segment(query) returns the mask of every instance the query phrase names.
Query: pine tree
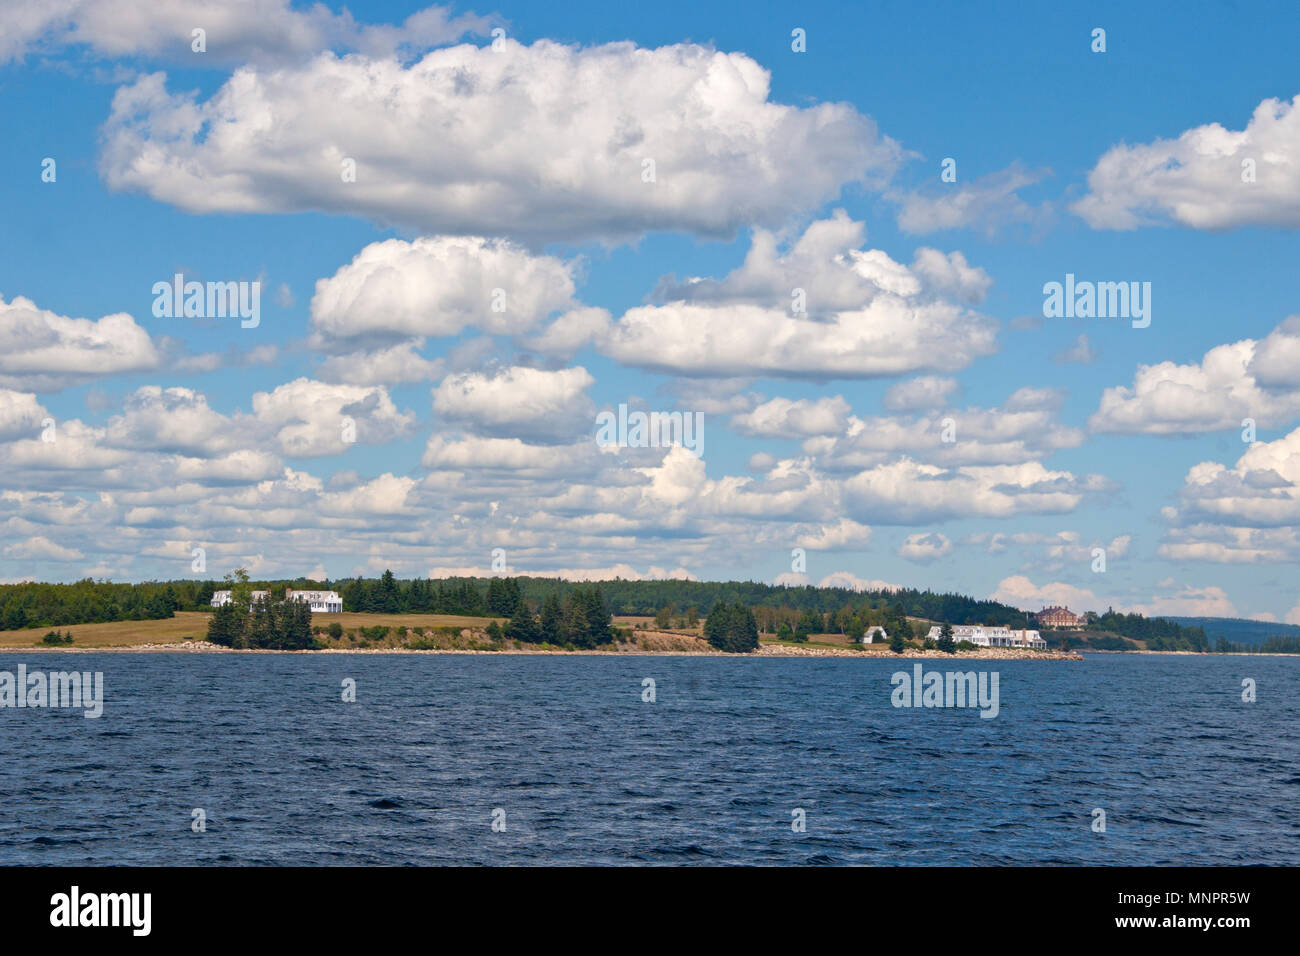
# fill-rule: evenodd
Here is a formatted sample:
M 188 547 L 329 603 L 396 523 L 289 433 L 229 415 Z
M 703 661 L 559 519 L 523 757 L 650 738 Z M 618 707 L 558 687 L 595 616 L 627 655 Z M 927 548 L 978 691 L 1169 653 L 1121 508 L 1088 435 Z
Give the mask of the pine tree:
M 753 611 L 740 602 L 729 604 L 718 602 L 711 610 L 705 621 L 703 632 L 706 640 L 714 647 L 729 653 L 745 653 L 758 648 L 758 630 Z
M 386 569 L 380 580 L 374 610 L 383 613 L 399 613 L 401 609 L 401 596 L 399 587 L 391 570 Z
M 583 602 L 583 608 L 586 627 L 586 639 L 592 647 L 612 642 L 611 616 L 599 586 L 594 585 L 588 589 Z
M 541 631 L 535 618 L 525 601 L 520 599 L 506 629 L 506 635 L 513 639 L 528 643 L 537 643 L 541 638 Z
M 493 577 L 489 582 L 487 594 L 487 609 L 491 614 L 505 616 L 509 616 L 510 612 L 506 609 L 507 601 L 504 594 L 505 588 L 503 579 Z
M 563 643 L 562 619 L 563 615 L 560 603 L 556 594 L 549 594 L 543 604 L 540 621 L 541 641 L 555 645 Z
M 567 597 L 564 605 L 561 626 L 563 642 L 581 648 L 594 647 L 594 641 L 589 641 L 587 630 L 588 623 L 582 588 L 575 588 Z
M 956 652 L 955 642 L 953 638 L 953 630 L 951 624 L 945 621 L 941 627 L 940 636 L 936 645 L 937 649 L 945 653 L 952 654 Z
M 208 625 L 207 640 L 212 643 L 227 647 L 234 647 L 238 638 L 242 636 L 243 625 L 245 616 L 237 605 L 231 602 L 214 608 Z

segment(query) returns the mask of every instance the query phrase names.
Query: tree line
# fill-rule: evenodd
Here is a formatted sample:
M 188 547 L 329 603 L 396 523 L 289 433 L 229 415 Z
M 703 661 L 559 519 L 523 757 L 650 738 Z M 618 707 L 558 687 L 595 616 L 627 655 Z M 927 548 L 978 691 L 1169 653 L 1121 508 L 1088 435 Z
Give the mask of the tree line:
M 85 579 L 69 584 L 24 583 L 0 586 L 0 629 L 45 628 L 87 623 L 168 618 L 194 600 L 198 582 L 150 582 L 138 584 L 120 584 Z
M 1001 603 L 957 594 L 908 589 L 856 591 L 850 589 L 771 585 L 759 582 L 639 581 L 617 579 L 600 583 L 602 605 L 614 615 L 654 615 L 660 621 L 681 621 L 692 627 L 719 605 L 749 607 L 760 631 L 799 641 L 814 633 L 844 633 L 855 637 L 876 624 L 909 640 L 916 636 L 908 617 L 962 624 L 980 624 L 1035 628 L 1032 615 Z M 278 599 L 286 588 L 338 590 L 345 611 L 444 614 L 513 618 L 522 605 L 532 609 L 540 627 L 540 614 L 553 596 L 563 612 L 579 585 L 558 579 L 525 576 L 402 580 L 387 569 L 380 577 L 317 582 L 301 578 L 258 583 Z M 0 584 L 0 629 L 45 628 L 110 621 L 165 618 L 180 610 L 209 610 L 211 597 L 221 582 L 189 580 L 119 584 L 88 579 L 69 584 Z M 1088 627 L 1139 640 L 1158 650 L 1210 650 L 1204 629 L 1135 614 L 1118 614 L 1109 609 L 1105 615 L 1088 614 Z
M 527 601 L 514 592 L 514 608 L 504 629 L 494 620 L 487 626 L 488 635 L 495 638 L 505 637 L 532 644 L 544 643 L 583 649 L 592 649 L 614 641 L 615 634 L 612 624 L 612 616 L 600 586 L 573 587 L 562 604 L 557 594 L 551 594 L 542 602 L 538 614 L 532 611 Z
M 1215 652 L 1220 653 L 1250 654 L 1254 653 L 1271 654 L 1300 654 L 1300 637 L 1290 636 L 1271 636 L 1256 644 L 1250 644 L 1230 641 L 1221 635 L 1216 641 L 1214 647 Z
M 255 649 L 298 650 L 312 649 L 318 646 L 312 632 L 310 607 L 307 603 L 269 595 L 253 598 L 246 573 L 241 570 L 229 576 L 230 601 L 213 609 L 206 638 L 211 643 L 238 649 Z

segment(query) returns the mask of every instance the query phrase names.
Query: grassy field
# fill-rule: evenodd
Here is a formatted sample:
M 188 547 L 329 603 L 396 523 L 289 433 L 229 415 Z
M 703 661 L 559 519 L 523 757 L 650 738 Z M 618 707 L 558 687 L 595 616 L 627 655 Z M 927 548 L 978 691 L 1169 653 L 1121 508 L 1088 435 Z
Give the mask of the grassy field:
M 402 647 L 419 640 L 428 646 L 450 649 L 487 649 L 491 647 L 525 647 L 508 641 L 503 645 L 488 644 L 481 633 L 492 619 L 503 625 L 507 619 L 438 614 L 349 613 L 315 614 L 312 620 L 313 627 L 327 627 L 336 621 L 344 629 L 345 636 L 336 640 L 320 635 L 327 645 L 335 648 L 372 647 Z M 182 643 L 185 639 L 204 640 L 209 614 L 205 612 L 179 612 L 171 619 L 74 625 L 56 629 L 74 636 L 73 649 L 154 644 Z M 641 616 L 619 616 L 614 619 L 614 625 L 621 628 L 642 627 L 634 631 L 634 645 L 645 650 L 701 651 L 708 649 L 700 637 L 701 628 L 658 631 L 652 627 L 653 618 Z M 51 628 L 0 631 L 0 649 L 41 646 L 41 639 Z M 814 634 L 806 646 L 847 647 L 850 641 L 840 634 Z M 405 638 L 395 634 L 369 641 L 357 633 L 360 629 L 373 627 L 408 628 Z M 863 646 L 862 651 L 869 654 L 888 653 L 887 644 Z M 762 643 L 793 643 L 776 641 L 774 635 L 763 634 Z M 416 627 L 427 631 L 424 637 L 414 634 Z M 474 636 L 458 633 L 463 630 L 475 631 Z M 455 628 L 457 633 L 448 633 L 442 628 Z
M 104 647 L 156 643 L 180 643 L 187 637 L 201 640 L 206 636 L 208 615 L 204 612 L 179 612 L 171 619 L 112 622 L 74 625 L 58 628 L 61 633 L 70 633 L 74 639 L 73 647 Z M 51 628 L 33 628 L 18 630 L 0 631 L 0 647 L 11 648 L 41 645 L 41 640 Z
M 151 644 L 181 643 L 186 637 L 202 641 L 206 636 L 209 614 L 205 612 L 177 612 L 174 618 L 157 620 L 127 621 L 75 625 L 55 628 L 62 633 L 71 633 L 74 640 L 72 647 L 106 647 Z M 325 626 L 334 621 L 339 622 L 345 631 L 374 626 L 438 628 L 442 627 L 485 628 L 491 619 L 456 615 L 422 614 L 343 613 L 313 615 L 312 626 Z M 0 648 L 41 646 L 41 640 L 50 628 L 0 631 Z M 505 623 L 505 618 L 497 618 L 499 623 Z
M 502 617 L 494 618 L 439 614 L 421 614 L 417 613 L 397 614 L 348 612 L 336 614 L 313 614 L 312 626 L 326 626 L 336 621 L 346 630 L 364 627 L 384 626 L 416 628 L 457 627 L 483 629 L 492 619 L 503 625 L 509 619 Z

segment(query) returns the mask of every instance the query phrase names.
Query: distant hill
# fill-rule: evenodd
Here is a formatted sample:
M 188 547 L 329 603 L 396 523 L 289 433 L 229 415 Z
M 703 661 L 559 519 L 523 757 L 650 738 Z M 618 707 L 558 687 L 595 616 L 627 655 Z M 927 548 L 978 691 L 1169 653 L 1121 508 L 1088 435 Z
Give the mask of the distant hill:
M 1202 617 L 1165 617 L 1164 619 L 1184 626 L 1201 627 L 1212 642 L 1221 636 L 1228 640 L 1236 643 L 1252 645 L 1262 644 L 1267 638 L 1274 636 L 1291 637 L 1300 637 L 1300 626 L 1238 618 Z

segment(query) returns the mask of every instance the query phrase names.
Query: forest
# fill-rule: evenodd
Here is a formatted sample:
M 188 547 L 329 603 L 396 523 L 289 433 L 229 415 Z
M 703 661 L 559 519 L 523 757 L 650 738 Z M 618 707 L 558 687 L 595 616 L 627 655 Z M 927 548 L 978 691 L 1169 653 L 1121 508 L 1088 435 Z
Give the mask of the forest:
M 757 630 L 798 640 L 814 633 L 859 634 L 873 624 L 910 637 L 920 636 L 908 617 L 939 622 L 1034 627 L 1032 615 L 1005 604 L 955 593 L 909 589 L 865 591 L 807 586 L 784 586 L 753 582 L 710 582 L 686 580 L 614 580 L 599 583 L 599 605 L 605 615 L 652 615 L 661 626 L 692 626 L 709 616 L 717 605 L 743 607 L 754 619 Z M 382 613 L 424 613 L 520 619 L 513 626 L 528 640 L 535 628 L 547 631 L 537 641 L 548 641 L 560 633 L 545 622 L 568 621 L 581 646 L 606 640 L 597 624 L 579 627 L 577 605 L 594 602 L 587 586 L 553 578 L 523 576 L 479 578 L 399 579 L 388 569 L 379 577 L 319 582 L 304 579 L 255 582 L 252 587 L 270 590 L 273 601 L 282 598 L 286 588 L 337 590 L 347 611 Z M 0 629 L 57 628 L 75 624 L 165 618 L 180 610 L 209 610 L 213 591 L 227 585 L 214 581 L 182 580 L 128 584 L 87 579 L 69 584 L 24 583 L 0 586 Z M 1108 610 L 1104 615 L 1090 614 L 1088 629 L 1145 641 L 1152 650 L 1211 650 L 1204 628 Z M 1083 637 L 1081 644 L 1101 648 L 1115 637 Z M 1050 644 L 1073 639 L 1070 631 L 1058 634 L 1044 632 Z

